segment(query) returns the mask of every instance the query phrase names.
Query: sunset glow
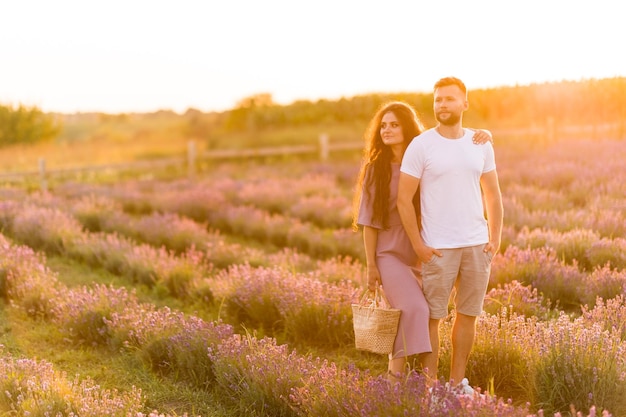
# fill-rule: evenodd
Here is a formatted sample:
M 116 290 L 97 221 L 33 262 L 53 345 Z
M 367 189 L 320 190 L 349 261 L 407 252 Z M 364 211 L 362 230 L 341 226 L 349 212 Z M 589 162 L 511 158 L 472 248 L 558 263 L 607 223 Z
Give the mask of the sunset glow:
M 444 3 L 395 0 L 387 2 L 325 0 L 307 3 L 278 0 L 231 2 L 207 2 L 184 0 L 178 2 L 146 1 L 93 3 L 74 0 L 27 0 L 4 5 L 0 35 L 3 40 L 3 55 L 0 70 L 0 103 L 36 105 L 47 111 L 71 112 L 82 111 L 122 112 L 167 109 L 182 112 L 191 107 L 205 111 L 230 109 L 241 99 L 257 93 L 271 93 L 275 101 L 285 105 L 299 99 L 313 100 L 377 92 L 429 91 L 438 77 L 453 75 L 463 78 L 470 89 L 553 81 L 626 76 L 626 60 L 616 51 L 623 38 L 623 23 L 614 3 L 608 0 L 589 2 L 556 0 L 552 1 L 500 2 L 493 0 L 466 1 L 456 0 Z

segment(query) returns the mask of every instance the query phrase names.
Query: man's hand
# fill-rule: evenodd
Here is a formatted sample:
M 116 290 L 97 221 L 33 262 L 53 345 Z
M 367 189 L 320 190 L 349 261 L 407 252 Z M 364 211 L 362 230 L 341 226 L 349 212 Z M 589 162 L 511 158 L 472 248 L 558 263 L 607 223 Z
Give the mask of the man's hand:
M 486 252 L 490 252 L 494 257 L 499 250 L 500 244 L 500 242 L 498 241 L 489 241 L 484 247 L 483 251 L 486 253 Z

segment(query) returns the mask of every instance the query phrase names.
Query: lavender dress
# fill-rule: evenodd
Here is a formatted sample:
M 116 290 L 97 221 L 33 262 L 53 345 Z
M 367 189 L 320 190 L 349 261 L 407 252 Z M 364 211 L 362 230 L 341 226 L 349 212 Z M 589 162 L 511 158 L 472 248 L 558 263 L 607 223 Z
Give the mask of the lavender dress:
M 378 224 L 372 223 L 372 203 L 364 189 L 362 196 L 357 223 L 361 226 L 369 226 L 378 229 L 378 235 L 376 253 L 377 264 L 380 272 L 384 291 L 391 305 L 402 310 L 397 337 L 394 344 L 393 357 L 402 357 L 432 351 L 429 336 L 428 324 L 429 320 L 429 308 L 416 277 L 419 273 L 415 266 L 417 265 L 417 257 L 413 250 L 409 239 L 402 225 L 397 206 L 397 195 L 400 172 L 400 164 L 392 164 L 392 176 L 390 185 L 389 228 L 385 230 Z

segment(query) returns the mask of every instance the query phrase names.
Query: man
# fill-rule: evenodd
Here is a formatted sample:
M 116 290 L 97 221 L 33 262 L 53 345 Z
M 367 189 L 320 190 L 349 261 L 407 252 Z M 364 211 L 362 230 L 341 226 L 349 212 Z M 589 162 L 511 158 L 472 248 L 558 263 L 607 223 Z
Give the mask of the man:
M 472 130 L 462 128 L 462 116 L 469 106 L 466 87 L 462 81 L 453 77 L 440 79 L 434 86 L 434 111 L 438 124 L 415 138 L 408 147 L 402 161 L 398 192 L 398 208 L 403 225 L 410 238 L 413 248 L 422 264 L 423 288 L 430 310 L 429 327 L 432 351 L 423 361 L 432 380 L 437 378 L 439 344 L 439 323 L 448 313 L 448 304 L 452 288 L 456 287 L 455 306 L 456 311 L 452 332 L 452 358 L 449 378 L 452 384 L 459 384 L 465 393 L 474 394 L 464 375 L 474 341 L 476 319 L 481 313 L 489 278 L 492 258 L 500 248 L 503 219 L 502 199 L 496 169 L 494 152 L 491 142 L 481 146 L 472 145 Z M 411 200 L 419 188 L 422 220 L 420 226 Z

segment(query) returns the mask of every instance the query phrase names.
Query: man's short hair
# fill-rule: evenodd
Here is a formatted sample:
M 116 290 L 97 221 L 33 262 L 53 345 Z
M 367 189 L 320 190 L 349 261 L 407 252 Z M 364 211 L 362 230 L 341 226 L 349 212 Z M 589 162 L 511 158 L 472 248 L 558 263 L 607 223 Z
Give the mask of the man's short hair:
M 459 87 L 463 93 L 463 94 L 467 95 L 467 89 L 464 83 L 459 79 L 455 77 L 446 77 L 437 81 L 434 86 L 434 90 L 436 90 L 441 87 L 451 86 L 454 85 Z

